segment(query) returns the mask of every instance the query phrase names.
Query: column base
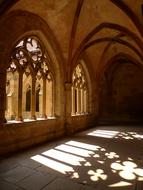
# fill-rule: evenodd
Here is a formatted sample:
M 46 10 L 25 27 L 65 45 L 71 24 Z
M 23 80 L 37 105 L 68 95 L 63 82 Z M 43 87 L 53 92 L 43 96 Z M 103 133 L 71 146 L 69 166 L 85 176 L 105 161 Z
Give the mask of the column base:
M 36 120 L 36 116 L 34 115 L 35 116 L 31 116 L 31 118 L 32 120 Z
M 19 117 L 18 118 L 17 116 L 16 121 L 23 121 L 23 117 L 21 116 Z
M 5 117 L 4 119 L 4 123 L 7 123 L 7 119 Z
M 0 117 L 0 124 L 2 124 L 7 123 L 7 122 L 6 118 L 2 119 Z
M 41 118 L 47 119 L 47 115 L 46 114 L 42 114 L 42 117 Z

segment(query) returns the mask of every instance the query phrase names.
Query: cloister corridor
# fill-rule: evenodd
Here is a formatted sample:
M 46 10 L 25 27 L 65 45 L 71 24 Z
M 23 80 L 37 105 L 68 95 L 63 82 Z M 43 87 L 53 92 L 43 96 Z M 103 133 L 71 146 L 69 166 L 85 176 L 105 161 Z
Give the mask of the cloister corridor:
M 72 136 L 58 139 L 36 147 L 1 158 L 0 163 L 0 190 L 94 190 L 92 189 L 101 190 L 143 190 L 143 128 L 138 126 L 96 126 L 96 127 L 76 134 Z

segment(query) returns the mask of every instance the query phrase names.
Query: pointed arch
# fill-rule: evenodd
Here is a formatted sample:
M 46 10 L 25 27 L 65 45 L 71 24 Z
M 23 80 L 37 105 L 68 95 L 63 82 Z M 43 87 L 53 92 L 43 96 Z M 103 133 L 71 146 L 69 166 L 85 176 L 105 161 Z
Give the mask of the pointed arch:
M 84 62 L 84 59 L 80 59 L 78 63 L 73 70 L 72 77 L 72 86 L 71 90 L 72 96 L 72 115 L 77 115 L 86 114 L 90 112 L 91 112 L 90 99 L 91 101 L 91 82 L 88 71 Z

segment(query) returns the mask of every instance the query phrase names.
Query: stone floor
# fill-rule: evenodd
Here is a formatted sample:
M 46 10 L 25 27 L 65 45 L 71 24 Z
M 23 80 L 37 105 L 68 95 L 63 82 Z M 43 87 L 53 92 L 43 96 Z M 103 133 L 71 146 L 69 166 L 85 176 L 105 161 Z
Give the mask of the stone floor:
M 72 137 L 65 138 L 57 141 L 45 144 L 21 153 L 15 154 L 10 157 L 0 159 L 0 190 L 73 190 L 121 190 L 143 190 L 143 128 L 134 126 L 130 127 L 120 126 L 100 126 L 77 134 Z

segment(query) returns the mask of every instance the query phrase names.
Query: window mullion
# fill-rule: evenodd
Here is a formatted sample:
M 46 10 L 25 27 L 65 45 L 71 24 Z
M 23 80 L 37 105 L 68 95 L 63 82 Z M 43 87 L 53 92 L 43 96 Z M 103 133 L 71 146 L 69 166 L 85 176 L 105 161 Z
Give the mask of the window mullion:
M 36 119 L 36 114 L 35 116 L 36 106 L 36 95 L 35 91 L 36 83 L 36 77 L 34 76 L 32 76 L 32 84 L 31 97 L 31 119 L 37 120 Z
M 18 84 L 18 109 L 17 116 L 16 120 L 21 121 L 23 121 L 22 112 L 22 95 L 23 81 L 23 73 L 20 73 L 19 71 L 19 77 L 18 81 L 19 79 Z

